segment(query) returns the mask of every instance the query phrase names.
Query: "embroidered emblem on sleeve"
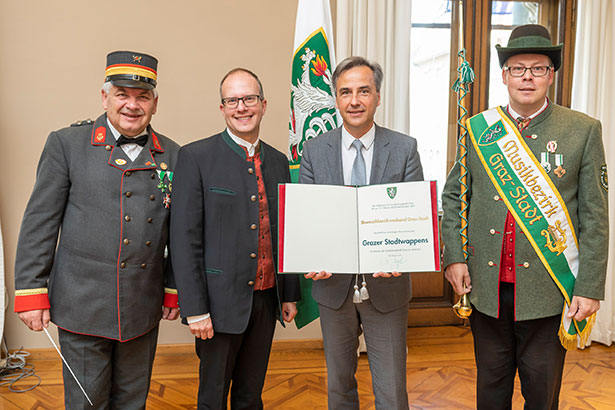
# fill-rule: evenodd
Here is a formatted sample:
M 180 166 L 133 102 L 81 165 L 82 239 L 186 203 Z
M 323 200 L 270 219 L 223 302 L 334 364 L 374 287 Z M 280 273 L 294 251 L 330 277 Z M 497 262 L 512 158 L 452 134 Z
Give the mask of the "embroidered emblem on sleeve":
M 603 189 L 608 192 L 608 181 L 607 168 L 606 164 L 601 165 L 601 169 L 600 182 Z

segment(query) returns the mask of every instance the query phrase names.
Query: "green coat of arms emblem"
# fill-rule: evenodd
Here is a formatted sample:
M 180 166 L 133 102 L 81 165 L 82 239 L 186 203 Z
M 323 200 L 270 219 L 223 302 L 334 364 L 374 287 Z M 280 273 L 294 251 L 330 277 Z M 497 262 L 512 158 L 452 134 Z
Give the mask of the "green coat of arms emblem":
M 503 137 L 507 135 L 507 132 L 504 125 L 501 120 L 499 120 L 493 124 L 482 133 L 478 140 L 478 145 L 489 145 L 495 142 Z

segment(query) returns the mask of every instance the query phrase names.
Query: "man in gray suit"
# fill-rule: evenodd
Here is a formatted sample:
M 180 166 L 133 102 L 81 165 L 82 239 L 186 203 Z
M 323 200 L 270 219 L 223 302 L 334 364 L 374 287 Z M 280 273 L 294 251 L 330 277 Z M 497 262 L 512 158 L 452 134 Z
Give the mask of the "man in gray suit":
M 377 272 L 372 275 L 333 275 L 329 272 L 309 272 L 305 277 L 314 279 L 312 294 L 319 307 L 328 375 L 328 409 L 359 409 L 359 404 L 356 380 L 358 337 L 364 331 L 377 409 L 408 409 L 406 386 L 406 338 L 408 306 L 411 296 L 410 275 L 397 272 Z M 380 66 L 361 57 L 349 57 L 338 65 L 333 75 L 333 84 L 336 94 L 336 105 L 343 119 L 343 125 L 304 144 L 299 183 L 342 185 L 361 185 L 423 180 L 423 175 L 415 138 L 378 126 L 374 122 L 374 114 L 380 102 L 380 89 L 384 75 Z
M 144 409 L 148 393 L 160 319 L 176 319 L 179 314 L 171 266 L 164 255 L 167 244 L 171 186 L 179 145 L 151 128 L 150 122 L 157 109 L 157 59 L 146 54 L 126 51 L 116 51 L 108 55 L 104 83 L 101 94 L 105 113 L 95 120 L 80 121 L 68 127 L 50 133 L 38 166 L 35 186 L 23 218 L 15 263 L 15 310 L 23 322 L 33 331 L 42 331 L 52 320 L 57 326 L 62 352 L 94 405 L 89 405 L 72 375 L 64 367 L 65 408 L 70 409 Z

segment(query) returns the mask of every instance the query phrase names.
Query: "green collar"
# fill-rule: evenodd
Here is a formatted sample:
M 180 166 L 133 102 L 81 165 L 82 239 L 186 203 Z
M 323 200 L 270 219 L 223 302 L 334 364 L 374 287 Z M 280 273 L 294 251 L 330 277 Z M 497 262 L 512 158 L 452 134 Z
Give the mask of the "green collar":
M 247 156 L 246 151 L 233 140 L 225 129 L 221 134 L 222 136 L 222 140 L 238 155 L 244 160 L 247 160 Z M 264 161 L 264 155 L 263 144 L 261 140 L 260 145 L 260 157 L 261 161 Z

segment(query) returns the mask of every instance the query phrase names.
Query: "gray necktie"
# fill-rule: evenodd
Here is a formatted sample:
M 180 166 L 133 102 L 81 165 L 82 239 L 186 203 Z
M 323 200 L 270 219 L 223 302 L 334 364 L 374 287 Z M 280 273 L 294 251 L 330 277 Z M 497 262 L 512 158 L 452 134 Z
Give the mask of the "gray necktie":
M 362 152 L 363 143 L 359 139 L 355 139 L 352 144 L 355 149 L 357 153 L 353 164 L 351 176 L 351 185 L 357 185 L 362 186 L 367 184 L 366 179 L 366 167 L 364 158 Z

